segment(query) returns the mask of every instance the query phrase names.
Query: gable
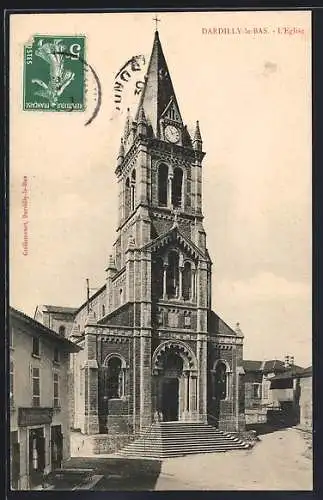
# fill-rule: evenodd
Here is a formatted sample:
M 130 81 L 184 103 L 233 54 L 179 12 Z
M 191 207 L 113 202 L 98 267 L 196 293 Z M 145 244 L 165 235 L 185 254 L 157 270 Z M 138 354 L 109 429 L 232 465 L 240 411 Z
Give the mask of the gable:
M 169 102 L 161 116 L 163 118 L 182 124 L 182 120 L 178 106 L 173 97 L 172 97 Z
M 225 335 L 236 336 L 236 332 L 223 321 L 214 311 L 210 311 L 208 319 L 208 331 L 210 335 Z
M 208 260 L 206 256 L 203 253 L 194 243 L 189 240 L 179 231 L 177 227 L 173 227 L 171 230 L 165 233 L 146 245 L 144 248 L 149 248 L 152 252 L 156 252 L 173 244 L 182 248 L 187 255 L 194 259 L 201 259 Z

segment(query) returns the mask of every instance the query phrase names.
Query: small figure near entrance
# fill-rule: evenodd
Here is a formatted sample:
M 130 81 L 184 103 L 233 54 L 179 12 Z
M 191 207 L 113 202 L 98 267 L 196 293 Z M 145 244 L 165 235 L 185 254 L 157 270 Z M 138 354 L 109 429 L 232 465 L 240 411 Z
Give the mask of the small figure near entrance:
M 161 411 L 157 411 L 157 409 L 154 413 L 154 415 L 153 419 L 155 423 L 162 422 L 163 420 L 163 413 Z

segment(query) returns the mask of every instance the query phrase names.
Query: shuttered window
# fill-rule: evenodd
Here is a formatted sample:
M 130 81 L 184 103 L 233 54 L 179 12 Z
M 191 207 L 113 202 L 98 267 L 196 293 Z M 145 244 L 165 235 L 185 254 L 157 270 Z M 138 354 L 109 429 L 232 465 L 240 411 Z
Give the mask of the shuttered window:
M 32 402 L 33 406 L 40 406 L 40 372 L 39 368 L 32 368 Z

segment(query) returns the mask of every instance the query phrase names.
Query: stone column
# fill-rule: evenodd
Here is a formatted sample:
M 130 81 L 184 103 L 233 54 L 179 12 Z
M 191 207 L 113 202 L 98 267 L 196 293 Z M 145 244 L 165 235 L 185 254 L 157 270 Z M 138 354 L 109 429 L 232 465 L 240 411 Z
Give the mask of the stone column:
M 153 416 L 160 411 L 161 402 L 160 401 L 160 378 L 158 370 L 153 370 L 152 377 L 152 412 Z
M 134 259 L 135 241 L 132 235 L 129 236 L 126 250 L 125 254 L 126 276 L 125 296 L 125 300 L 132 302 L 134 301 L 134 279 L 135 281 L 134 272 Z
M 191 269 L 191 300 L 193 301 L 195 298 L 195 269 Z
M 93 311 L 90 310 L 85 326 L 85 340 L 84 344 L 85 356 L 85 361 L 83 366 L 85 378 L 85 406 L 84 410 L 85 420 L 85 434 L 94 434 L 99 433 L 98 401 L 98 364 L 96 356 L 96 351 L 97 329 L 96 322 Z
M 190 411 L 190 375 L 189 371 L 186 375 L 186 409 L 189 414 Z
M 168 202 L 167 204 L 170 209 L 172 206 L 172 184 L 173 176 L 171 173 L 168 177 L 168 187 L 167 198 Z
M 151 385 L 152 380 L 151 373 L 151 339 L 150 332 L 141 331 L 140 342 L 140 431 L 144 431 L 151 423 L 152 417 L 152 402 Z
M 190 380 L 191 384 L 191 392 L 190 403 L 191 403 L 190 407 L 190 411 L 192 418 L 196 419 L 197 403 L 197 378 L 196 374 L 191 374 Z
M 163 273 L 163 299 L 166 300 L 167 300 L 167 267 L 169 266 L 165 265 L 164 264 Z
M 147 198 L 149 190 L 149 183 L 150 185 L 149 176 L 149 161 L 147 153 L 147 146 L 143 144 L 139 145 L 138 158 L 138 165 L 141 166 L 137 169 L 138 173 L 137 180 L 138 195 L 136 196 L 137 200 L 143 203 L 147 203 Z
M 87 360 L 84 365 L 85 375 L 85 386 L 86 390 L 85 395 L 85 434 L 95 434 L 99 433 L 98 403 L 98 365 L 96 360 Z
M 183 300 L 183 272 L 184 268 L 185 267 L 181 266 L 179 268 L 179 291 L 178 298 L 181 300 Z

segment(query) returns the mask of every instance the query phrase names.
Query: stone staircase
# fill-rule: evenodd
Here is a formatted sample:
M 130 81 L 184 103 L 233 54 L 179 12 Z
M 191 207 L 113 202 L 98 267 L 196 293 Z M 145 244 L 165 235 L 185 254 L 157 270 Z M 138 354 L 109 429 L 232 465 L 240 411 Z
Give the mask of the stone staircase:
M 126 446 L 117 452 L 117 456 L 122 457 L 134 458 L 138 457 L 163 459 L 164 458 L 177 457 L 189 454 L 220 452 L 241 449 L 246 449 L 251 446 L 230 433 L 221 431 L 206 423 L 194 422 L 161 422 L 159 423 L 154 423 L 144 435 Z

